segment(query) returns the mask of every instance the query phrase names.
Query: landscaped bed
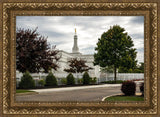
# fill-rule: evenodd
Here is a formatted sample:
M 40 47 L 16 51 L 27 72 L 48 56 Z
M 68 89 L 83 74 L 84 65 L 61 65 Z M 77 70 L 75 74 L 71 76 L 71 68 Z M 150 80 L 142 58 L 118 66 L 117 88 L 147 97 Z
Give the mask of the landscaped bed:
M 100 83 L 105 84 L 123 84 L 121 83 L 125 82 L 127 81 L 119 80 L 115 81 L 117 82 L 113 81 L 109 80 L 111 81 L 104 81 Z M 129 80 L 132 81 L 145 81 L 142 79 L 132 79 L 134 80 Z
M 112 96 L 105 99 L 105 101 L 144 101 L 144 97 L 142 96 L 126 96 L 122 95 L 118 95 L 116 96 Z
M 124 82 L 125 81 L 119 80 L 115 81 L 117 82 L 113 81 L 104 81 L 100 83 L 109 84 L 120 84 Z
M 144 84 L 143 82 L 140 86 L 140 92 L 142 93 L 136 93 L 136 83 L 133 81 L 125 81 L 127 82 L 123 82 L 121 88 L 122 93 L 123 93 L 122 95 L 118 95 L 107 97 L 104 99 L 102 100 L 105 101 L 144 101 Z

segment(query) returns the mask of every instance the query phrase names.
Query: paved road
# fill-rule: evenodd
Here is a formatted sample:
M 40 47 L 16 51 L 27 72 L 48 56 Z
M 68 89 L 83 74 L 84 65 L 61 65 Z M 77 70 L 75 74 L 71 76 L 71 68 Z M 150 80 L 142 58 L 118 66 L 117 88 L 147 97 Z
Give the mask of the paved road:
M 104 87 L 96 88 L 82 89 L 76 90 L 60 91 L 46 92 L 42 92 L 38 94 L 30 95 L 16 96 L 16 101 L 101 101 L 103 97 L 109 96 L 110 95 L 119 94 L 121 93 L 120 86 L 115 86 L 117 87 Z M 138 91 L 138 86 L 137 89 Z

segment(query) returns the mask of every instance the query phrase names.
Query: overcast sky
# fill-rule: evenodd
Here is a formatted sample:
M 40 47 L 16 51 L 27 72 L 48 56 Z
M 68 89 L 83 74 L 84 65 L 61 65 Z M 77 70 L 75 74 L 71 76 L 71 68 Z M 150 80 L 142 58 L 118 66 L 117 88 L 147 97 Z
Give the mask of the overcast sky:
M 72 52 L 73 43 L 73 39 L 75 31 L 75 27 L 77 30 L 78 41 L 79 51 L 83 54 L 94 54 L 94 49 L 98 40 L 98 38 L 100 38 L 102 33 L 107 31 L 110 27 L 117 24 L 124 28 L 126 30 L 133 40 L 134 44 L 134 48 L 136 48 L 138 53 L 137 54 L 137 58 L 138 62 L 144 62 L 144 17 L 142 16 L 17 16 L 16 19 L 16 27 L 21 28 L 29 29 L 34 29 L 38 26 L 38 32 L 42 35 L 46 37 L 48 36 L 47 42 L 51 44 L 56 46 L 57 49 L 66 51 L 70 53 Z

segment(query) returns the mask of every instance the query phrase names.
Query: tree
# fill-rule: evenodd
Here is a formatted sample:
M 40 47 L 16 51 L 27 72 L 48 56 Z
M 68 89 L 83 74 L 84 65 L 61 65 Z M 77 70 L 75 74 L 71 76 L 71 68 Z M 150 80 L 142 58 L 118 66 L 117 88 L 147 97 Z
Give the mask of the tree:
M 89 72 L 85 72 L 83 75 L 83 84 L 89 84 L 90 83 L 90 79 L 91 79 L 88 73 Z
M 144 73 L 144 63 L 141 62 L 139 66 L 138 63 L 134 69 L 129 69 L 122 67 L 121 66 L 118 70 L 119 73 Z
M 129 73 L 129 69 L 123 67 L 119 67 L 118 72 L 121 73 Z M 131 70 L 130 69 L 130 71 L 131 71 Z
M 85 71 L 89 71 L 88 70 L 93 68 L 87 66 L 86 63 L 86 61 L 82 59 L 80 59 L 78 60 L 77 58 L 73 58 L 68 61 L 69 63 L 70 68 L 68 69 L 64 69 L 64 71 L 74 73 L 81 73 Z
M 57 81 L 55 77 L 52 73 L 53 72 L 49 72 L 49 74 L 47 76 L 45 82 L 47 87 L 48 86 L 57 86 Z
M 58 53 L 59 51 L 55 49 L 57 47 L 53 47 L 51 51 L 51 49 L 49 44 L 47 44 L 47 38 L 46 38 L 42 36 L 37 32 L 37 28 L 33 30 L 28 29 L 24 29 L 18 28 L 16 31 L 16 69 L 20 71 L 21 72 L 30 71 L 28 72 L 33 73 L 40 72 L 42 69 L 44 72 L 48 72 L 49 68 L 53 68 L 53 69 L 57 70 L 58 67 L 57 62 L 60 58 L 60 56 L 58 56 Z
M 110 28 L 107 32 L 104 32 L 98 40 L 97 46 L 95 49 L 96 53 L 94 55 L 94 65 L 100 65 L 101 67 L 112 66 L 113 66 L 114 72 L 114 79 L 116 83 L 116 72 L 119 67 L 124 67 L 128 69 L 133 68 L 135 67 L 137 62 L 135 59 L 136 59 L 136 55 L 137 53 L 135 48 L 133 48 L 134 45 L 132 40 L 130 36 L 126 33 L 125 34 L 125 29 L 120 27 L 121 26 L 115 25 L 114 26 Z
M 75 84 L 75 80 L 74 76 L 70 73 L 69 74 L 66 78 L 67 80 L 67 85 L 74 85 Z
M 113 66 L 108 66 L 104 67 L 101 67 L 100 70 L 102 72 L 113 73 Z
M 28 71 L 26 71 L 23 75 L 19 84 L 19 87 L 23 89 L 28 89 L 36 87 L 35 86 L 35 82 L 32 77 Z

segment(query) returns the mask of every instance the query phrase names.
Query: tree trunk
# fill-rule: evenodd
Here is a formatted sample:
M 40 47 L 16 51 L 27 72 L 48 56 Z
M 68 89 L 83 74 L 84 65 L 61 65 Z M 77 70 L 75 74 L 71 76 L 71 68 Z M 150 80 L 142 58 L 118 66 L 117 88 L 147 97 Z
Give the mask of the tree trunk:
M 114 67 L 114 80 L 116 84 L 117 76 L 116 71 L 116 67 Z

